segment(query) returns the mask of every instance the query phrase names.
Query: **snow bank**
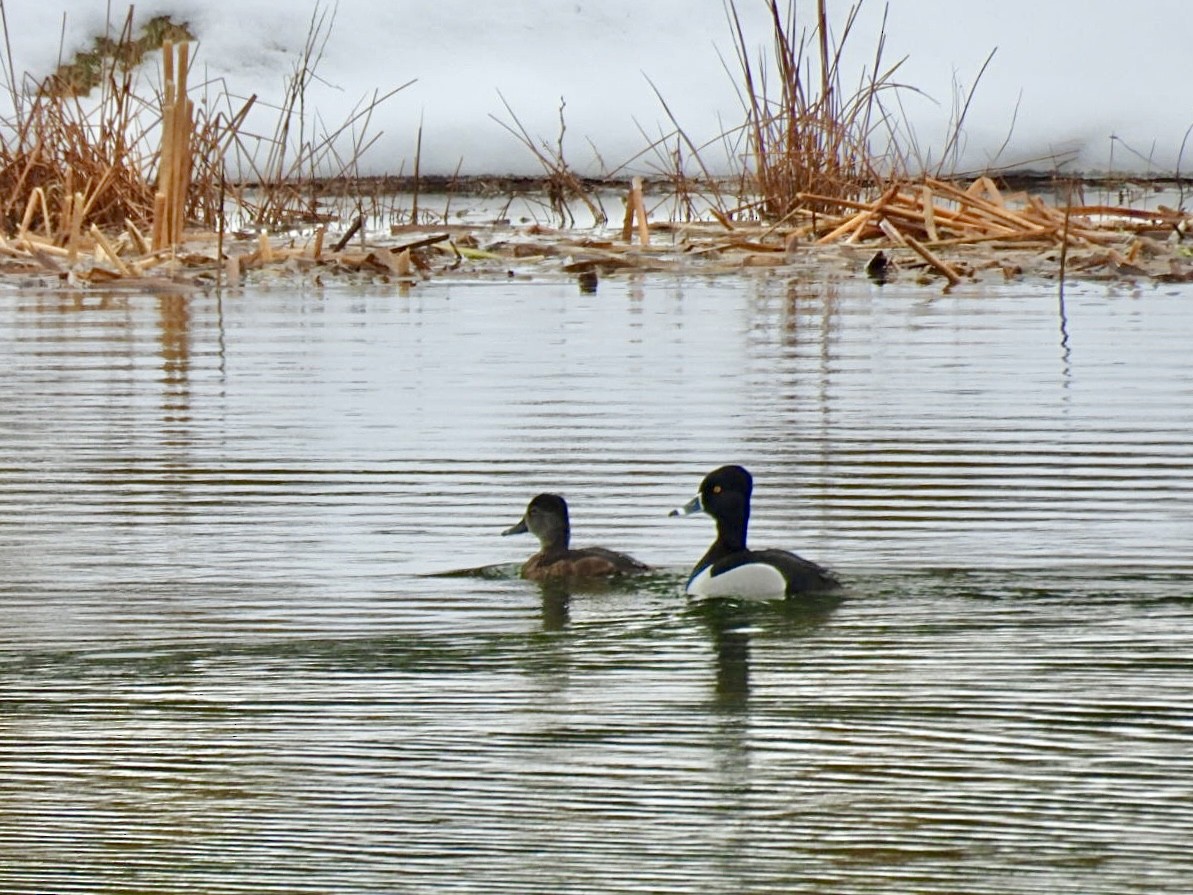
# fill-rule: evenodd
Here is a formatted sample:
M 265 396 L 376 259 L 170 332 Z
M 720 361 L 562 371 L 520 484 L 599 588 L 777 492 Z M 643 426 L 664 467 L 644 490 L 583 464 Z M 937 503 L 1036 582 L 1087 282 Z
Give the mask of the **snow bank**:
M 535 160 L 491 116 L 509 121 L 498 90 L 529 131 L 553 145 L 558 134 L 560 97 L 566 101 L 565 154 L 571 164 L 593 174 L 623 164 L 671 126 L 647 79 L 655 84 L 693 140 L 709 140 L 742 120 L 741 106 L 718 52 L 733 66 L 733 48 L 722 0 L 505 0 L 501 3 L 340 0 L 326 44 L 307 103 L 333 131 L 362 100 L 416 78 L 416 82 L 379 107 L 371 130 L 385 132 L 366 158 L 366 173 L 410 172 L 418 123 L 423 125 L 423 171 L 449 174 L 462 160 L 465 173 L 539 173 Z M 913 87 L 889 104 L 927 161 L 939 160 L 959 95 L 972 86 L 988 53 L 997 48 L 969 109 L 959 168 L 1014 165 L 1050 169 L 1062 154 L 1079 170 L 1173 171 L 1193 115 L 1187 72 L 1187 41 L 1193 14 L 1187 0 L 1091 0 L 1079 6 L 1023 0 L 905 0 L 890 9 L 885 55 L 888 64 L 907 56 L 896 80 Z M 162 13 L 189 22 L 200 40 L 192 83 L 211 79 L 235 94 L 279 101 L 309 35 L 314 3 L 281 6 L 274 0 L 147 0 L 136 5 L 138 20 Z M 66 22 L 64 56 L 84 47 L 104 28 L 104 6 L 91 0 L 59 0 L 55 3 L 9 3 L 6 10 L 16 72 L 47 74 L 59 59 L 63 14 Z M 844 67 L 858 75 L 870 64 L 884 8 L 873 0 L 864 4 Z M 749 40 L 762 51 L 770 39 L 764 0 L 737 0 Z M 848 6 L 836 1 L 830 5 L 839 28 Z M 126 8 L 113 4 L 113 18 L 121 19 Z M 801 16 L 815 5 L 800 2 Z

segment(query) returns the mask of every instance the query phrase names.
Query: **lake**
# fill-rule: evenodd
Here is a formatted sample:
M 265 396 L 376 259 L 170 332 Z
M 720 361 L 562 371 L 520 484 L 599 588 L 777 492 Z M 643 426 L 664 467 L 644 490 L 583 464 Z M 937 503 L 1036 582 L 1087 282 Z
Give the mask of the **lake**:
M 778 275 L 607 278 L 589 295 L 571 281 L 519 272 L 508 280 L 436 280 L 408 290 L 285 282 L 219 294 L 60 294 L 10 289 L 0 299 L 0 889 L 13 893 L 573 892 L 1148 893 L 1186 891 L 1193 868 L 1193 294 L 1189 287 L 1071 284 L 1062 303 L 1048 283 L 971 284 L 950 295 L 910 283 L 800 282 Z M 786 547 L 833 568 L 846 584 L 839 598 L 757 606 L 688 603 L 682 584 L 714 533 L 708 517 L 668 518 L 713 467 L 732 461 L 755 473 L 751 543 Z M 657 569 L 643 580 L 570 595 L 516 577 L 534 539 L 500 536 L 538 491 L 559 491 L 571 503 L 573 542 L 624 549 Z

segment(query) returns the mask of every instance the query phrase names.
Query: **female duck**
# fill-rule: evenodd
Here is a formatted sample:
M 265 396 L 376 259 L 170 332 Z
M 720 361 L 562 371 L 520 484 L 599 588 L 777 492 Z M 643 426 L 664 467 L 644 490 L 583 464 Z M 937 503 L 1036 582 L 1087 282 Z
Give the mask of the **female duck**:
M 716 469 L 704 478 L 698 496 L 682 507 L 672 511 L 671 515 L 686 515 L 702 510 L 717 520 L 717 538 L 693 570 L 686 585 L 686 593 L 691 596 L 766 599 L 788 597 L 804 592 L 829 590 L 840 584 L 826 569 L 787 551 L 775 549 L 751 550 L 745 546 L 753 478 L 744 467 L 732 465 Z
M 569 549 L 570 527 L 567 503 L 561 496 L 553 494 L 540 494 L 531 500 L 522 519 L 502 534 L 509 535 L 531 532 L 539 539 L 541 550 L 526 561 L 521 568 L 522 577 L 530 580 L 545 581 L 603 578 L 649 571 L 649 567 L 627 555 L 599 547 Z

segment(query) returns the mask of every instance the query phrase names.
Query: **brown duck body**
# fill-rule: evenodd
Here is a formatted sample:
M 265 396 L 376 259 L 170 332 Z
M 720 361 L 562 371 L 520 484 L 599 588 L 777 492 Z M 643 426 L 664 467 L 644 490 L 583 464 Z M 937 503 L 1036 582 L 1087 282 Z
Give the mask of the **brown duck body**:
M 540 494 L 530 501 L 523 519 L 502 533 L 506 535 L 530 532 L 539 538 L 541 549 L 521 566 L 521 576 L 529 580 L 548 581 L 599 579 L 650 571 L 649 566 L 625 554 L 599 547 L 573 549 L 569 548 L 570 522 L 566 503 L 562 497 L 552 494 Z
M 648 566 L 625 554 L 599 547 L 579 549 L 566 549 L 562 551 L 541 551 L 528 559 L 521 568 L 522 577 L 531 580 L 543 581 L 550 580 L 603 578 L 649 571 Z

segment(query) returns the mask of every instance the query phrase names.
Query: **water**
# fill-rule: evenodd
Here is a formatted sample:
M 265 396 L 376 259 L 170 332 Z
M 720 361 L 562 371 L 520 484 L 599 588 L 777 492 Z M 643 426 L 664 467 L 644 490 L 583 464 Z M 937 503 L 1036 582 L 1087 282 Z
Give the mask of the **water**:
M 1192 293 L 1096 285 L 1070 289 L 1064 308 L 1045 286 L 969 287 L 949 298 L 909 285 L 657 277 L 603 282 L 595 296 L 562 282 L 426 283 L 411 292 L 276 287 L 239 294 L 69 296 L 12 292 L 0 299 L 0 882 L 3 892 L 694 892 L 1152 893 L 1185 891 L 1193 868 L 1193 530 Z M 801 606 L 691 606 L 680 595 L 685 572 L 712 537 L 708 519 L 667 519 L 713 465 L 742 461 L 756 476 L 753 543 L 789 547 L 832 567 L 848 582 L 842 599 Z M 627 550 L 660 570 L 640 584 L 581 594 L 545 593 L 513 575 L 533 543 L 499 536 L 538 490 L 560 490 L 572 503 L 574 540 Z M 493 565 L 485 576 L 440 577 L 439 572 Z

